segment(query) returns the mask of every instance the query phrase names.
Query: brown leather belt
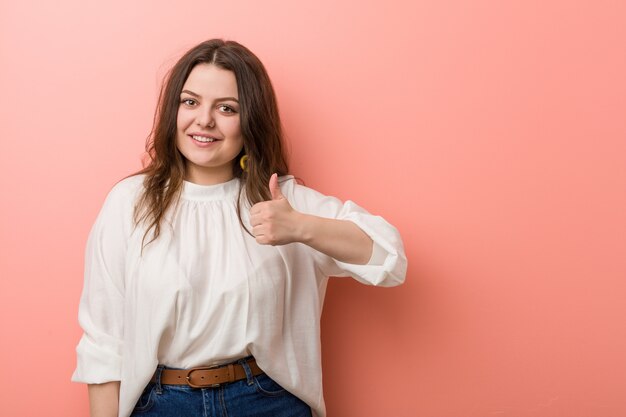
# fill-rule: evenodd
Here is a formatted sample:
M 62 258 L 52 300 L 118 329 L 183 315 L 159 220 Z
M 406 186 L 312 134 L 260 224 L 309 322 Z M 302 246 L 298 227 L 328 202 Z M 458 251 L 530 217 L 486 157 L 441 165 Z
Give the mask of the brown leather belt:
M 172 385 L 187 385 L 194 388 L 218 387 L 223 384 L 233 382 L 247 378 L 245 371 L 242 365 L 238 363 L 229 363 L 231 364 L 221 365 L 210 367 L 199 367 L 181 370 L 173 369 L 162 369 L 160 379 L 161 384 Z M 247 363 L 254 376 L 264 373 L 258 366 L 254 358 L 247 359 Z M 158 371 L 153 375 L 151 382 L 155 383 Z

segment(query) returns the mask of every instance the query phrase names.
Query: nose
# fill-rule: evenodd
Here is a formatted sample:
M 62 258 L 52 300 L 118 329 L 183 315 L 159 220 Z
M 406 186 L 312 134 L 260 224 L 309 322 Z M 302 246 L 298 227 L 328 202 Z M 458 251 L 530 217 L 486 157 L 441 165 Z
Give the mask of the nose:
M 196 119 L 196 123 L 200 126 L 203 127 L 207 127 L 211 128 L 215 126 L 215 120 L 211 111 L 212 110 L 209 110 L 205 111 L 200 111 Z

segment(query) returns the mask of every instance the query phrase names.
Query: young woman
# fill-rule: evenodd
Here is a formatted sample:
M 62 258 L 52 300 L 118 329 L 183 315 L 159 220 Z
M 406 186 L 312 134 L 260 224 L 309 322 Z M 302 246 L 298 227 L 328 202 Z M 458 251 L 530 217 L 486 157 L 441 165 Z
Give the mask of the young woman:
M 148 163 L 144 169 L 118 182 L 109 193 L 89 235 L 85 256 L 85 280 L 78 318 L 84 333 L 77 348 L 77 365 L 72 380 L 89 384 L 91 417 L 136 416 L 325 416 L 322 388 L 319 325 L 328 276 L 350 276 L 368 285 L 399 286 L 405 279 L 406 260 L 398 231 L 381 217 L 372 215 L 349 200 L 345 203 L 298 184 L 290 173 L 283 150 L 281 126 L 275 96 L 269 77 L 259 59 L 239 43 L 215 39 L 206 41 L 189 50 L 171 69 L 162 88 L 154 126 L 147 145 Z

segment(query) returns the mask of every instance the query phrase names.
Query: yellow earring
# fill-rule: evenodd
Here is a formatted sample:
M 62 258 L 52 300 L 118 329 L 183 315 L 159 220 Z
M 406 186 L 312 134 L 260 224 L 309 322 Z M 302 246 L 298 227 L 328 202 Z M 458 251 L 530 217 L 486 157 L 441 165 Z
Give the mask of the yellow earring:
M 247 171 L 247 167 L 248 155 L 243 155 L 240 159 L 239 164 L 240 162 L 240 166 L 243 171 Z

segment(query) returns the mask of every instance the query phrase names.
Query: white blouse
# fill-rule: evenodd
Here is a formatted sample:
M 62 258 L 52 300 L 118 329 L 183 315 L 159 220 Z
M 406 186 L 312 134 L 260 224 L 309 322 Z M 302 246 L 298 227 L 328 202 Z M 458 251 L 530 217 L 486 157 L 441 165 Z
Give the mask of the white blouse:
M 322 382 L 320 336 L 320 320 L 328 276 L 351 276 L 362 283 L 381 286 L 395 286 L 404 282 L 407 264 L 399 232 L 381 217 L 371 215 L 351 201 L 345 203 L 298 184 L 291 175 L 279 178 L 281 190 L 294 209 L 307 214 L 353 221 L 374 240 L 374 251 L 367 265 L 342 263 L 303 244 L 295 243 L 279 246 L 260 245 L 240 226 L 236 205 L 240 182 L 237 178 L 219 185 L 200 185 L 185 181 L 178 206 L 170 208 L 159 238 L 140 251 L 145 226 L 133 227 L 133 208 L 143 186 L 144 174 L 119 181 L 110 191 L 88 237 L 85 255 L 85 278 L 78 318 L 84 333 L 77 347 L 77 367 L 72 377 L 74 382 L 97 383 L 120 381 L 119 417 L 128 417 L 158 364 L 181 368 L 219 364 L 252 354 L 261 368 L 283 387 L 310 405 L 316 417 L 325 416 Z M 245 204 L 241 217 L 249 229 L 249 207 Z

